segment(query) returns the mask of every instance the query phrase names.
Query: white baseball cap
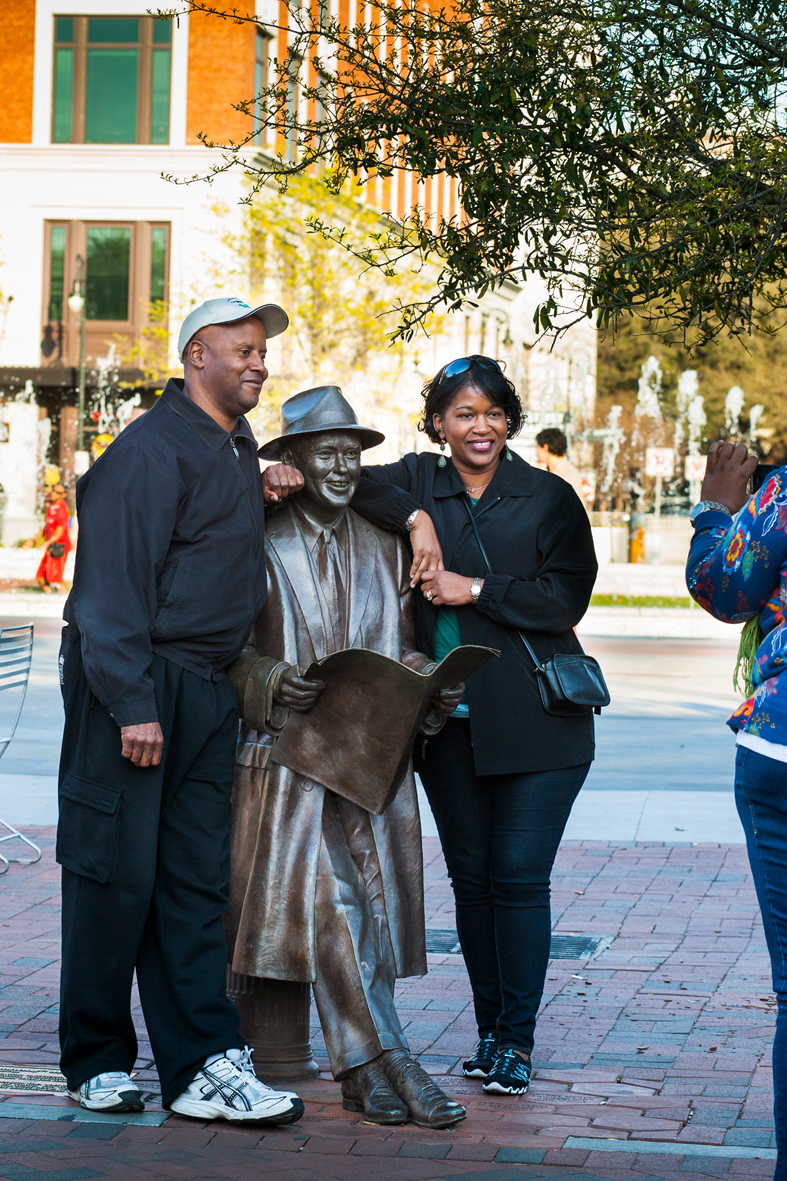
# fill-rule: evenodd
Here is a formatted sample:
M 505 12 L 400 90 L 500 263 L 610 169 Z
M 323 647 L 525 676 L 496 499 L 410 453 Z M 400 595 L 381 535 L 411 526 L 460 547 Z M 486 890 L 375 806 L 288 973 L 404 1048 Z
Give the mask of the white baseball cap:
M 182 324 L 178 340 L 178 354 L 181 361 L 186 347 L 194 335 L 206 326 L 232 323 L 255 315 L 264 326 L 268 339 L 280 334 L 286 330 L 289 325 L 288 315 L 279 305 L 268 303 L 252 308 L 244 301 L 237 297 L 223 297 L 209 300 L 190 312 Z

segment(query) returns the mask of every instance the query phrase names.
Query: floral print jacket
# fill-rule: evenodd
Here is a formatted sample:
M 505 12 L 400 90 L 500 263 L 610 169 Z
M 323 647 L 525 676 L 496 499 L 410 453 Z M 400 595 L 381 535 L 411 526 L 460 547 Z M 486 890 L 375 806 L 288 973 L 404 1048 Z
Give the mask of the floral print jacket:
M 787 466 L 777 469 L 731 521 L 727 515 L 714 510 L 698 516 L 687 562 L 686 580 L 690 594 L 708 613 L 727 623 L 744 623 L 759 614 L 760 628 L 766 636 L 757 651 L 752 678 L 756 691 L 727 720 L 733 730 L 743 730 L 773 742 L 787 745 L 787 664 Z

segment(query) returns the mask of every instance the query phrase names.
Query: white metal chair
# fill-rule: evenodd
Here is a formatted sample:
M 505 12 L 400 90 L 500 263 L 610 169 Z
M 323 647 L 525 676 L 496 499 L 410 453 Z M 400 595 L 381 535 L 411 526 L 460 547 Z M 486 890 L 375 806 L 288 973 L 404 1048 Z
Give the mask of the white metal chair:
M 0 629 L 0 758 L 4 753 L 14 736 L 25 699 L 32 660 L 34 626 L 30 624 Z M 4 857 L 0 852 L 0 874 L 4 874 L 12 861 L 27 865 L 37 862 L 42 857 L 41 849 L 15 827 L 0 818 L 0 825 L 7 835 L 0 836 L 0 843 L 16 839 L 25 843 L 36 855 L 28 859 Z

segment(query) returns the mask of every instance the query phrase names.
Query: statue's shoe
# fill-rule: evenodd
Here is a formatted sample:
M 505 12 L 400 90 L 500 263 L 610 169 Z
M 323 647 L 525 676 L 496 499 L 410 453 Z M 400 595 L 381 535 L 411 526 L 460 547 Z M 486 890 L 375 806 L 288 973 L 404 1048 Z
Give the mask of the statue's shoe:
M 407 1106 L 410 1120 L 419 1127 L 436 1129 L 448 1127 L 465 1118 L 467 1109 L 448 1096 L 435 1084 L 431 1078 L 404 1049 L 384 1051 L 378 1060 L 395 1092 Z
M 341 1081 L 344 1110 L 363 1112 L 365 1121 L 376 1124 L 403 1124 L 409 1119 L 408 1109 L 393 1089 L 377 1058 L 351 1070 Z

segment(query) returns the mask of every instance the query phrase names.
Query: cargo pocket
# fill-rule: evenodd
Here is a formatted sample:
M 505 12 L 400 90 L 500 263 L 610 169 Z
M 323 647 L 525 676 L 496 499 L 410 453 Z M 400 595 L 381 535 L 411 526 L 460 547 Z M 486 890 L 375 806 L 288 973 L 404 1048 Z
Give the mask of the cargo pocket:
M 59 864 L 76 874 L 103 884 L 113 881 L 116 866 L 119 829 L 121 790 L 117 788 L 93 782 L 69 773 L 65 776 L 59 792 L 59 818 L 57 834 L 56 859 Z

